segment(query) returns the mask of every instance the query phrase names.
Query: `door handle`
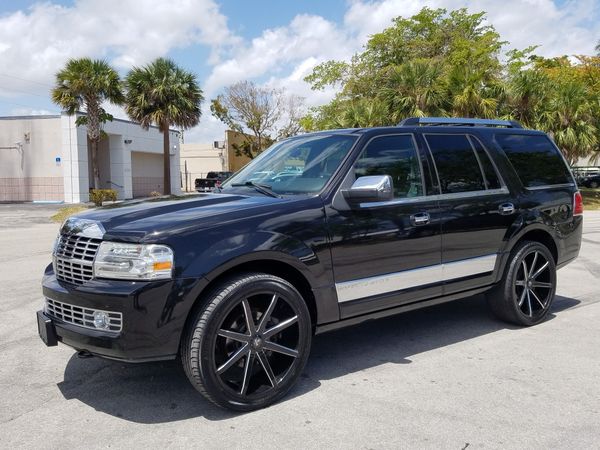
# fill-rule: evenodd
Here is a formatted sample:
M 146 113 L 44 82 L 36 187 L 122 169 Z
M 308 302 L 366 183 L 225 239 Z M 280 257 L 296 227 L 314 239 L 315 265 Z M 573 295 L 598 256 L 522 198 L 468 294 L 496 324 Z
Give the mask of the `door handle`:
M 430 220 L 430 215 L 425 212 L 421 212 L 423 213 L 419 213 L 411 215 L 410 218 L 413 224 L 417 226 L 422 225 L 428 224 Z
M 514 213 L 515 212 L 515 208 L 513 204 L 511 203 L 504 203 L 506 204 L 501 204 L 498 209 L 501 215 L 510 215 Z

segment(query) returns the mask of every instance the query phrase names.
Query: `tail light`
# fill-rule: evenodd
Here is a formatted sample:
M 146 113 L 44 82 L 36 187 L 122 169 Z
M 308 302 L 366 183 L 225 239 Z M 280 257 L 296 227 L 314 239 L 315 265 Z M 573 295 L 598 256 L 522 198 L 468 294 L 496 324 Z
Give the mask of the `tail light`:
M 574 216 L 583 215 L 584 208 L 583 203 L 582 195 L 578 190 L 574 195 L 574 203 L 573 214 Z

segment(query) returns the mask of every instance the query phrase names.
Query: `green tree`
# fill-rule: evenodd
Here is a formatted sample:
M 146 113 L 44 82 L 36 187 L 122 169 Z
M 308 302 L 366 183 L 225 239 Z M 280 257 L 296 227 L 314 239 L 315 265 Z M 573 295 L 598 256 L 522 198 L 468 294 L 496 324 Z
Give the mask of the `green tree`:
M 445 83 L 442 66 L 438 61 L 417 59 L 400 65 L 391 67 L 387 76 L 381 95 L 388 103 L 392 119 L 395 123 L 407 116 L 423 117 L 440 115 L 444 113 L 443 109 L 445 100 Z
M 554 82 L 551 86 L 553 94 L 549 99 L 544 111 L 540 115 L 538 126 L 552 135 L 557 145 L 563 152 L 568 162 L 572 165 L 581 157 L 589 156 L 593 151 L 598 149 L 598 130 L 597 126 L 598 120 L 596 115 L 598 111 L 583 84 L 571 80 Z
M 179 67 L 171 59 L 159 58 L 144 67 L 135 67 L 130 71 L 125 80 L 126 90 L 126 112 L 132 120 L 139 122 L 141 126 L 147 129 L 153 124 L 158 126 L 163 135 L 164 183 L 164 195 L 171 195 L 170 156 L 170 150 L 169 129 L 173 126 L 183 129 L 191 128 L 199 123 L 201 112 L 200 108 L 203 96 L 195 75 Z
M 492 25 L 486 25 L 484 13 L 470 14 L 464 9 L 448 12 L 443 9 L 423 8 L 419 13 L 409 18 L 397 17 L 392 26 L 371 36 L 365 47 L 365 51 L 354 56 L 350 62 L 329 61 L 319 65 L 305 79 L 313 89 L 323 89 L 328 86 L 340 87 L 340 91 L 328 107 L 314 108 L 303 122 L 315 126 L 333 126 L 345 115 L 366 119 L 358 125 L 366 126 L 368 121 L 373 123 L 372 115 L 356 114 L 357 107 L 360 111 L 380 111 L 383 104 L 387 109 L 384 114 L 384 124 L 390 125 L 407 116 L 446 115 L 457 114 L 486 117 L 494 115 L 500 109 L 500 101 L 496 96 L 502 96 L 501 79 L 501 65 L 498 55 L 503 43 Z M 374 102 L 373 108 L 366 107 L 365 103 Z
M 300 130 L 300 119 L 303 112 L 303 98 L 289 95 L 282 89 L 269 88 L 258 86 L 251 81 L 244 80 L 225 88 L 223 93 L 211 101 L 211 113 L 232 130 L 242 134 L 245 142 L 234 148 L 237 154 L 253 158 L 273 143 L 274 138 L 282 138 L 297 134 Z
M 86 115 L 78 117 L 76 121 L 77 126 L 87 125 L 87 134 L 90 144 L 91 161 L 93 176 L 93 183 L 94 189 L 100 189 L 100 176 L 97 158 L 98 154 L 98 144 L 103 134 L 103 124 L 114 118 L 104 110 L 103 103 L 108 102 L 118 105 L 123 103 L 124 98 L 118 73 L 104 60 L 93 60 L 89 58 L 70 59 L 63 69 L 56 74 L 56 84 L 51 93 L 52 101 L 64 109 L 71 116 L 83 109 Z

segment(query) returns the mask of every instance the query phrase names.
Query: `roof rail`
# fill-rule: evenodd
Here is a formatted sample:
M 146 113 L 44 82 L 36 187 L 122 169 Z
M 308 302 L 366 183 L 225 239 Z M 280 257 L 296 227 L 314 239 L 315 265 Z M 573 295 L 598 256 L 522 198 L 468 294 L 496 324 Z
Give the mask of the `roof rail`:
M 472 126 L 495 127 L 518 128 L 522 128 L 522 126 L 519 122 L 511 120 L 478 119 L 474 118 L 434 117 L 412 117 L 402 120 L 397 126 L 420 126 L 424 125 L 443 126 Z

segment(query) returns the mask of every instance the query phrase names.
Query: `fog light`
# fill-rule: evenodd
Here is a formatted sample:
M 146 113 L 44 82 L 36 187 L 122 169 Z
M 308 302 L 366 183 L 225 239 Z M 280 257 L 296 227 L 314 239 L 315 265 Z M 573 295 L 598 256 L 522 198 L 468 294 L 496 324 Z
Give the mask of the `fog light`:
M 99 329 L 103 329 L 105 330 L 109 329 L 109 318 L 107 313 L 100 311 L 95 311 L 93 316 L 94 322 L 94 326 Z

